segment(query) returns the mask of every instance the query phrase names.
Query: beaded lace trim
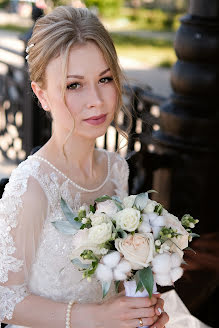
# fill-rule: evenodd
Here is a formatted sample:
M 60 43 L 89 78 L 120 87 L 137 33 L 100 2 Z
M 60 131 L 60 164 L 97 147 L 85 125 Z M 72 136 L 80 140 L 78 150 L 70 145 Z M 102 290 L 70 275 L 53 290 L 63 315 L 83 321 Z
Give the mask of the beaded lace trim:
M 105 179 L 102 183 L 101 185 L 94 189 L 88 189 L 84 188 L 77 184 L 69 178 L 62 172 L 54 166 L 54 165 L 44 158 L 38 155 L 35 155 L 35 154 L 28 157 L 33 157 L 38 159 L 46 163 L 57 172 L 61 175 L 70 183 L 77 188 L 83 191 L 88 192 L 95 192 L 101 189 L 107 181 L 109 177 L 110 173 L 110 157 L 107 151 L 104 150 L 101 151 L 105 151 L 107 155 L 107 175 Z

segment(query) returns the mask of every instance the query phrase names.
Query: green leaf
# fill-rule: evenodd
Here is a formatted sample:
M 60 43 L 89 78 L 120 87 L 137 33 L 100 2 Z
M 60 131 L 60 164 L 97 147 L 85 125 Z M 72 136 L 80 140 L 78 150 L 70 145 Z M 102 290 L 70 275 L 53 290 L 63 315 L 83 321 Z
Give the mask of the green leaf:
M 111 280 L 109 283 L 108 281 L 106 282 L 102 281 L 101 284 L 102 282 L 102 297 L 104 298 L 107 294 L 109 290 L 111 285 Z
M 144 289 L 144 287 L 141 281 L 139 281 L 136 288 L 136 293 L 139 291 L 141 291 L 141 293 Z
M 95 213 L 95 207 L 92 205 L 90 205 L 90 212 Z
M 78 231 L 78 230 L 74 228 L 72 224 L 67 221 L 54 221 L 52 222 L 51 222 L 57 230 L 65 234 L 72 235 L 76 234 Z
M 146 192 L 149 193 L 154 193 L 152 192 L 157 193 L 159 193 L 155 190 L 150 190 Z
M 141 193 L 137 195 L 134 202 L 133 207 L 135 206 L 139 211 L 141 211 L 146 207 L 148 200 L 148 193 Z
M 116 293 L 119 293 L 118 287 L 119 288 L 120 281 L 115 281 L 114 280 L 115 288 Z
M 82 269 L 86 269 L 90 267 L 90 264 L 86 264 L 81 262 L 78 258 L 74 258 L 76 259 L 72 259 L 71 262 L 75 265 L 81 268 Z
M 75 218 L 77 218 L 77 214 L 73 212 L 69 206 L 68 205 L 62 197 L 61 200 L 61 207 L 63 212 L 65 216 L 68 221 L 74 228 L 79 230 L 82 224 L 81 222 L 75 221 Z
M 152 268 L 148 267 L 141 270 L 139 270 L 139 277 L 142 284 L 147 291 L 148 292 L 150 299 L 152 296 L 154 281 L 153 274 L 151 269 Z
M 200 237 L 200 235 L 195 233 L 190 233 L 190 237 L 191 235 L 193 239 L 195 237 Z
M 188 247 L 183 250 L 188 250 L 192 251 L 196 254 L 195 250 L 190 247 Z
M 120 228 L 116 230 L 118 231 L 116 232 L 120 235 L 118 236 L 121 236 L 122 239 L 126 238 L 128 235 L 125 231 Z
M 95 202 L 103 202 L 107 200 L 111 200 L 112 198 L 110 196 L 106 195 L 103 196 L 96 199 L 95 198 Z

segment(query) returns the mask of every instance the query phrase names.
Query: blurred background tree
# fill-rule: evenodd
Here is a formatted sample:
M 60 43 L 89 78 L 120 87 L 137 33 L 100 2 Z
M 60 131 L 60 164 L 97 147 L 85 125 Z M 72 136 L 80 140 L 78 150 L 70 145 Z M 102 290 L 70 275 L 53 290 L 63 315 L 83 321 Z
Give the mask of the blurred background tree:
M 102 16 L 109 17 L 118 16 L 120 13 L 121 9 L 124 4 L 124 0 L 103 0 L 105 1 L 99 0 L 86 0 L 84 1 L 86 6 L 91 9 L 96 8 L 97 8 L 100 15 Z

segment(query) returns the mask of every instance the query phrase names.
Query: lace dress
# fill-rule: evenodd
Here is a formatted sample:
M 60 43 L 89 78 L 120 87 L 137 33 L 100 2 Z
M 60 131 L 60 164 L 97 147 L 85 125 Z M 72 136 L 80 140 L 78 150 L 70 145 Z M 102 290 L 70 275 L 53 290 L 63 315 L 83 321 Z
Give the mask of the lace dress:
M 90 283 L 82 279 L 82 274 L 73 266 L 68 257 L 73 249 L 71 236 L 60 234 L 50 222 L 58 220 L 65 220 L 60 204 L 61 196 L 73 210 L 77 210 L 83 203 L 92 204 L 96 198 L 104 194 L 115 195 L 123 197 L 127 194 L 128 166 L 125 160 L 117 154 L 99 150 L 108 162 L 106 177 L 100 186 L 93 190 L 84 189 L 73 182 L 46 160 L 36 154 L 30 156 L 13 171 L 0 203 L 0 321 L 4 322 L 4 318 L 11 320 L 15 306 L 31 293 L 60 302 L 67 302 L 73 299 L 79 303 L 100 302 L 102 298 L 101 286 L 94 277 Z M 113 286 L 110 291 L 109 296 L 115 293 Z M 8 325 L 12 328 L 20 326 Z

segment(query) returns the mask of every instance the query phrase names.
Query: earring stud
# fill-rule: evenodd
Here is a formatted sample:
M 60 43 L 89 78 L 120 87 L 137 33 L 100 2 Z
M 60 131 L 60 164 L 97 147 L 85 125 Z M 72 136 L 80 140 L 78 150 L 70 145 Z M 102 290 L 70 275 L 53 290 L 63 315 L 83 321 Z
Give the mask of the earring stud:
M 44 109 L 47 109 L 49 107 L 46 105 L 45 104 Z

